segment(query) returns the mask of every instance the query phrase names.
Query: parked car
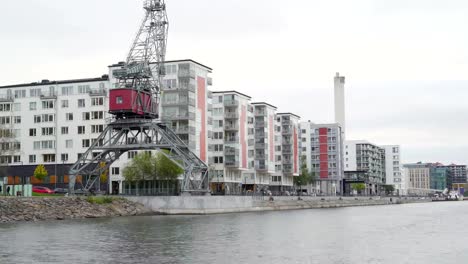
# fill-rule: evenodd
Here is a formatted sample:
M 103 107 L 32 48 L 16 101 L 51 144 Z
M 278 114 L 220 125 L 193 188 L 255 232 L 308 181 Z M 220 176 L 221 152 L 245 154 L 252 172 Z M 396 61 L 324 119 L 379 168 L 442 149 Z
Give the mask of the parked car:
M 55 188 L 54 191 L 54 193 L 59 194 L 64 194 L 68 193 L 68 189 L 66 188 Z
M 32 190 L 35 193 L 39 193 L 52 194 L 55 192 L 50 189 L 46 187 L 38 186 L 34 186 L 33 185 Z

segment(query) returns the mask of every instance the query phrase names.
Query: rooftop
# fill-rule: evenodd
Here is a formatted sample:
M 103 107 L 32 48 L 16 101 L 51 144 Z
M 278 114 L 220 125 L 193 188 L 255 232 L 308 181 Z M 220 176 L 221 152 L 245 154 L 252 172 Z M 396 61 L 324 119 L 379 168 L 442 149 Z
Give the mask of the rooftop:
M 101 77 L 93 78 L 76 79 L 64 80 L 50 81 L 46 79 L 43 80 L 39 82 L 26 83 L 22 84 L 16 84 L 12 85 L 0 86 L 0 89 L 9 88 L 29 87 L 34 86 L 55 85 L 65 84 L 76 83 L 93 82 L 106 81 L 110 80 L 108 75 L 102 75 Z

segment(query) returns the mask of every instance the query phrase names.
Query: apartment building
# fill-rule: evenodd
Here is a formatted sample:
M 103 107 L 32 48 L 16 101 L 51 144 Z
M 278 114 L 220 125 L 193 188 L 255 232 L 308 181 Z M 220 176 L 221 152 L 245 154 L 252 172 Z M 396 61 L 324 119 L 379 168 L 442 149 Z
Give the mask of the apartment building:
M 176 132 L 189 148 L 205 162 L 208 162 L 208 142 L 212 135 L 212 119 L 211 115 L 212 107 L 211 103 L 212 99 L 212 95 L 208 88 L 212 85 L 211 68 L 193 60 L 176 60 L 165 62 L 164 73 L 162 80 L 161 95 L 159 107 L 159 114 L 161 121 L 165 123 Z M 111 175 L 111 185 L 113 193 L 122 192 L 123 173 L 123 169 L 136 154 L 136 151 L 130 151 L 113 164 L 110 169 Z M 114 70 L 122 68 L 124 64 L 120 63 L 109 66 L 110 85 L 113 89 L 117 85 L 117 81 L 112 74 Z
M 270 104 L 263 102 L 252 103 L 254 110 L 254 119 L 255 129 L 254 133 L 255 137 L 255 165 L 256 175 L 255 180 L 256 190 L 264 189 L 269 185 L 273 175 L 275 174 L 275 167 L 276 163 L 275 158 L 275 126 L 276 122 L 275 117 L 277 108 Z
M 385 184 L 385 149 L 378 146 L 367 141 L 361 140 L 351 140 L 349 141 L 345 141 L 345 169 L 345 180 L 344 189 L 347 194 L 352 193 L 351 184 L 354 183 L 366 183 L 365 195 L 374 195 L 379 193 L 381 185 Z
M 275 140 L 275 160 L 276 164 L 275 173 L 271 176 L 270 189 L 275 192 L 280 192 L 292 190 L 294 186 L 294 177 L 299 175 L 300 171 L 299 147 L 299 123 L 300 117 L 292 113 L 277 113 L 276 117 Z
M 254 160 L 255 162 L 254 125 L 254 108 L 250 103 L 251 97 L 236 91 L 220 91 L 218 92 L 213 92 L 213 109 L 212 113 L 213 123 L 213 135 L 209 142 L 209 149 L 210 181 L 211 188 L 214 193 L 231 194 L 235 194 L 250 190 L 254 191 L 256 182 Z
M 56 81 L 43 80 L 39 82 L 5 86 L 0 86 L 0 126 L 2 133 L 7 131 L 15 136 L 7 142 L 2 143 L 2 153 L 0 159 L 0 163 L 7 168 L 7 175 L 19 178 L 24 182 L 41 183 L 34 178 L 30 179 L 36 166 L 40 164 L 45 164 L 50 176 L 42 184 L 65 184 L 69 181 L 67 176 L 69 167 L 78 159 L 97 138 L 104 129 L 105 121 L 108 116 L 108 99 L 109 79 L 106 74 L 101 77 L 96 78 Z
M 411 195 L 423 195 L 431 193 L 431 163 L 424 163 L 418 162 L 420 163 L 408 164 L 403 164 L 405 178 L 406 194 Z
M 395 189 L 395 194 L 402 194 L 405 188 L 404 183 L 402 180 L 402 172 L 403 170 L 401 160 L 401 147 L 398 145 L 386 145 L 381 147 L 385 149 L 385 185 L 393 185 Z
M 307 169 L 315 175 L 316 183 L 311 186 L 310 191 L 318 194 L 331 195 L 335 195 L 342 192 L 342 181 L 344 177 L 343 138 L 343 134 L 341 130 L 341 125 L 337 123 L 333 124 L 315 124 L 310 122 L 300 122 L 300 149 L 301 157 L 304 157 Z
M 443 166 L 449 169 L 451 177 L 451 182 L 455 184 L 456 183 L 467 183 L 467 172 L 466 165 L 463 165 L 451 164 L 449 165 Z

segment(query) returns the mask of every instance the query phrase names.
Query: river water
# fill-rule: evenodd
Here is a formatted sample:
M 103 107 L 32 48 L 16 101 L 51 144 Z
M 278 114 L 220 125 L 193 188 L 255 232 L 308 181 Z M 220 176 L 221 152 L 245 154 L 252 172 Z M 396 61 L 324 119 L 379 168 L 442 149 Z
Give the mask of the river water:
M 288 211 L 200 216 L 153 216 L 27 223 L 0 225 L 0 263 L 206 263 L 386 263 L 468 263 L 468 202 L 441 202 L 435 203 Z

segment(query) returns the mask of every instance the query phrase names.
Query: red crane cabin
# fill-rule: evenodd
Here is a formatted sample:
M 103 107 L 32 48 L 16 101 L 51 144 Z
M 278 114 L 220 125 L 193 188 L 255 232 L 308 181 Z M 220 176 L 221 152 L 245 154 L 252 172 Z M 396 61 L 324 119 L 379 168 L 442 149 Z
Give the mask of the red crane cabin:
M 134 89 L 128 88 L 119 88 L 110 90 L 109 97 L 109 112 L 117 116 L 139 116 L 152 117 L 157 116 L 157 106 L 156 101 L 152 98 L 151 93 L 142 91 L 138 91 Z M 141 97 L 141 101 L 137 99 L 139 98 L 138 93 Z

